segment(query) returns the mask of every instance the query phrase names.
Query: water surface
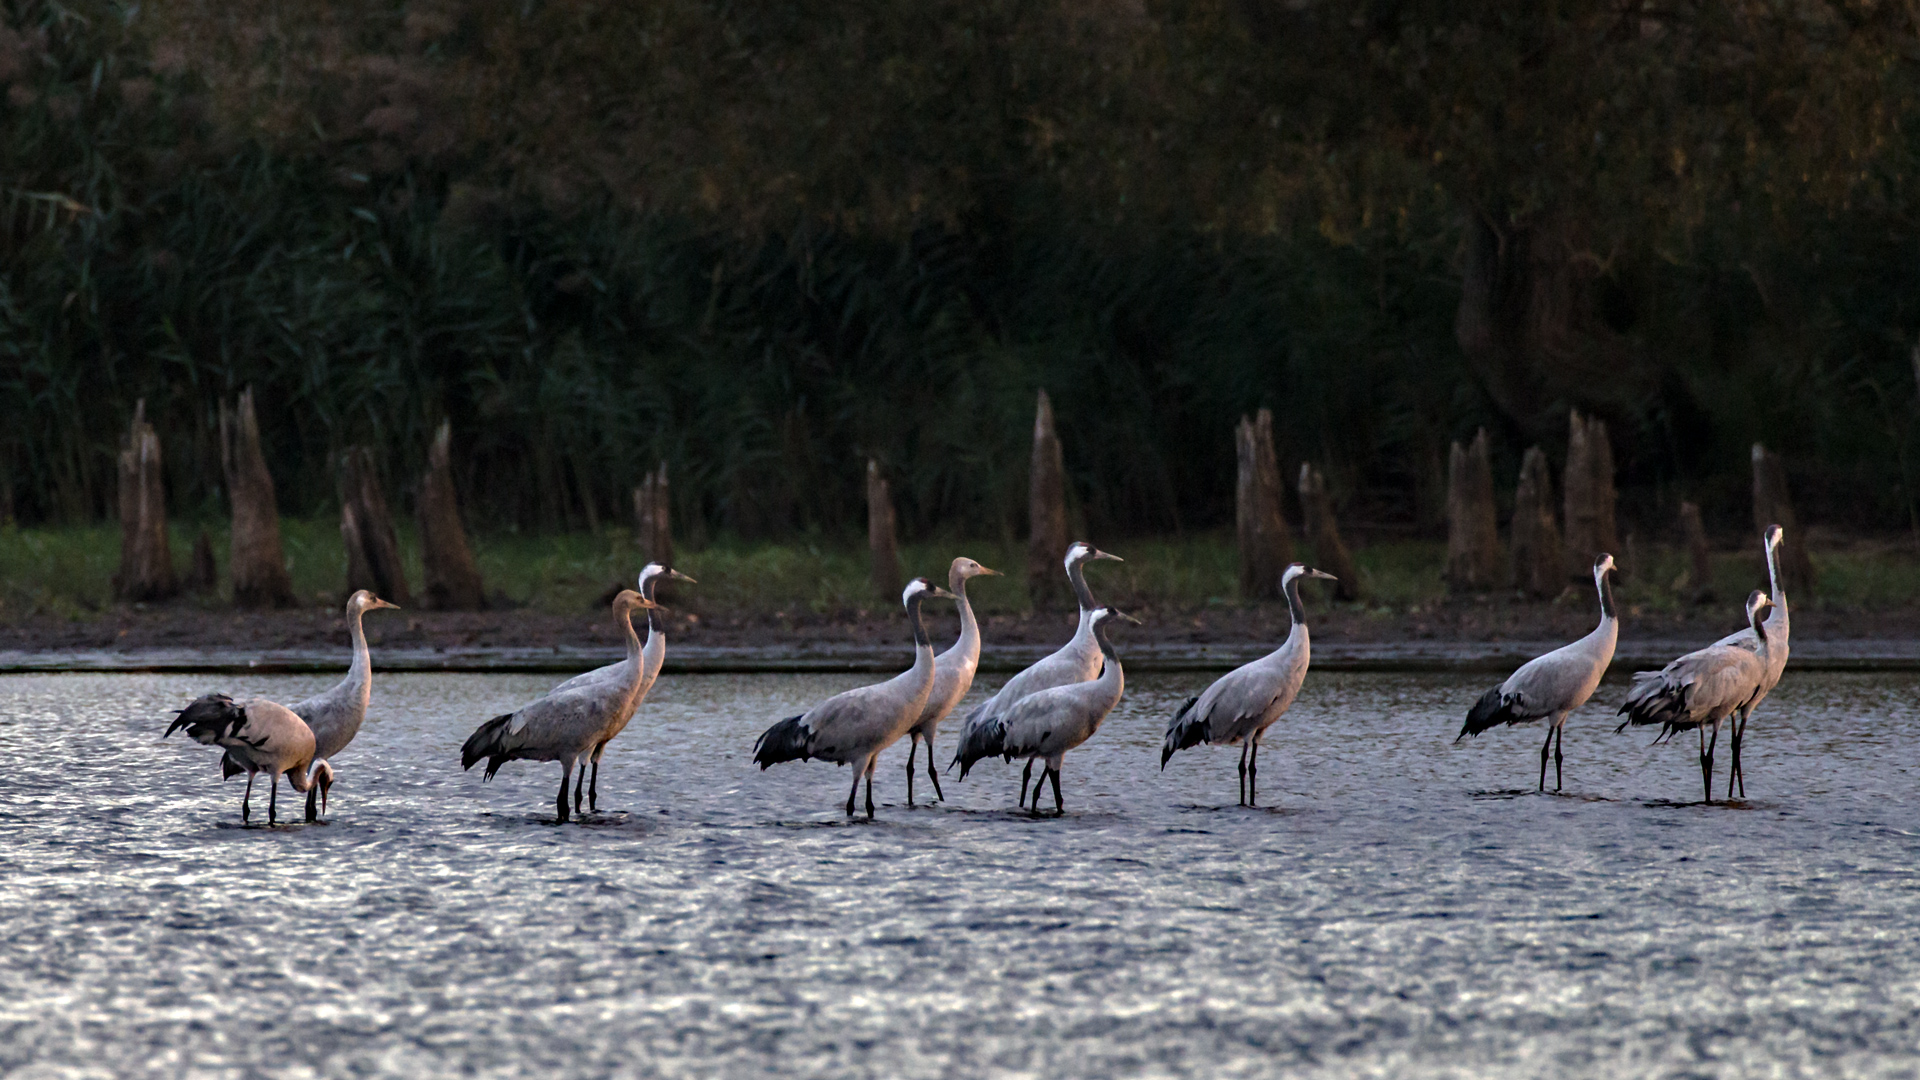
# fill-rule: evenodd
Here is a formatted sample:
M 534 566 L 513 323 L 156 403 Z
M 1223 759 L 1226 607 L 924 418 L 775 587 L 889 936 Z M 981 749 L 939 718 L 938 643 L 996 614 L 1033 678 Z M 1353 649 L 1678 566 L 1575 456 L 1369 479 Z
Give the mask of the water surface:
M 936 809 L 904 807 L 903 746 L 882 761 L 877 821 L 843 819 L 848 771 L 816 763 L 753 769 L 750 744 L 764 726 L 863 675 L 669 676 L 604 761 L 601 815 L 578 827 L 550 825 L 557 766 L 514 762 L 490 785 L 458 768 L 458 746 L 473 726 L 552 684 L 551 676 L 382 675 L 367 728 L 343 754 L 327 825 L 238 828 L 239 779 L 222 786 L 213 750 L 160 735 L 172 710 L 211 688 L 292 700 L 330 683 L 329 676 L 47 675 L 0 677 L 0 1076 L 84 1075 L 1155 1076 L 1920 1075 L 1920 797 L 1915 796 L 1916 678 L 1896 675 L 1790 674 L 1753 723 L 1746 804 L 1701 806 L 1693 749 L 1620 734 L 1591 706 L 1569 725 L 1566 795 L 1532 795 L 1539 740 L 1527 729 L 1450 742 L 1485 676 L 1320 673 L 1273 732 L 1261 763 L 1265 809 L 1235 808 L 1234 749 L 1199 747 L 1158 770 L 1163 720 L 1206 675 L 1141 676 L 1095 740 L 1066 759 L 1064 820 L 1014 810 L 1018 768 L 986 762 Z

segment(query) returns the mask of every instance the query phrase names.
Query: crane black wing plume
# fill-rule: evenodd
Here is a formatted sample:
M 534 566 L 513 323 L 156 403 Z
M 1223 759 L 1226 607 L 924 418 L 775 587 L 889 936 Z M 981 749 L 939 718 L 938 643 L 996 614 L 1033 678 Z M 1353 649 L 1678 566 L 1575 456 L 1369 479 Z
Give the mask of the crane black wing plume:
M 1162 766 L 1163 770 L 1174 753 L 1211 740 L 1210 727 L 1206 717 L 1193 709 L 1199 699 L 1197 695 L 1190 698 L 1181 706 L 1167 732 L 1162 752 Z
M 764 770 L 773 764 L 796 760 L 809 760 L 812 733 L 802 722 L 803 714 L 784 719 L 771 726 L 756 741 L 753 760 Z
M 232 737 L 246 722 L 246 712 L 225 694 L 207 694 L 196 700 L 179 712 L 162 738 L 184 728 L 190 737 L 198 742 L 211 745 Z

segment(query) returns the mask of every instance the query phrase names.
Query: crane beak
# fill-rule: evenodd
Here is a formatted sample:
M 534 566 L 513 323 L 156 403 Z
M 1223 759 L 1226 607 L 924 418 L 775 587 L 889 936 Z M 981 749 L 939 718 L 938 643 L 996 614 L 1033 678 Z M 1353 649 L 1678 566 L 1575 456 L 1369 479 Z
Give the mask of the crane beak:
M 677 570 L 668 570 L 667 575 L 668 579 L 683 581 L 692 584 L 698 584 L 697 580 L 690 576 Z
M 398 605 L 388 602 L 382 599 L 376 598 L 374 602 L 371 606 L 371 609 L 385 609 L 402 610 Z
M 937 598 L 957 600 L 958 598 L 955 594 L 943 588 L 934 585 L 927 590 L 926 595 L 930 597 Z
M 1092 560 L 1109 560 L 1123 562 L 1126 561 L 1119 556 L 1097 549 L 1095 549 L 1089 557 Z
M 1109 609 L 1112 616 L 1137 626 L 1143 625 L 1142 620 L 1128 613 L 1115 609 Z
M 1336 576 L 1317 569 L 1309 569 L 1306 575 L 1312 578 L 1334 581 L 1340 580 Z
M 979 576 L 1005 576 L 1001 572 L 981 565 L 978 572 Z

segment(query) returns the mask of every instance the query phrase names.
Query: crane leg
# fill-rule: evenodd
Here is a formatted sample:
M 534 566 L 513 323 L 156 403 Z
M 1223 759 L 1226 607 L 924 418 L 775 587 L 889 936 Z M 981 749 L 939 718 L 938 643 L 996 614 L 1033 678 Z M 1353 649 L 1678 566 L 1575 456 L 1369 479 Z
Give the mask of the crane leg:
M 1249 747 L 1246 772 L 1247 790 L 1246 806 L 1257 807 L 1257 757 L 1259 746 L 1257 738 L 1250 737 L 1248 741 Z
M 574 762 L 570 759 L 562 762 L 563 766 L 560 786 L 556 800 L 557 824 L 566 823 L 570 820 L 568 803 L 569 783 L 573 772 Z
M 1034 811 L 1038 812 L 1038 802 L 1045 784 L 1049 767 L 1043 762 L 1040 776 L 1035 779 L 1028 805 Z
M 1554 739 L 1554 728 L 1550 724 L 1547 736 L 1540 753 L 1540 769 L 1538 790 L 1544 792 L 1544 780 L 1550 752 Z
M 308 788 L 306 803 L 306 813 L 305 820 L 310 823 L 318 822 L 318 795 L 319 785 L 315 783 Z
M 592 768 L 588 804 L 590 810 L 597 813 L 597 780 L 600 757 L 606 744 L 604 742 L 595 748 L 592 759 Z
M 269 826 L 277 824 L 277 791 L 279 778 L 278 774 L 273 774 L 270 779 Z
M 908 807 L 915 806 L 914 796 L 915 761 L 920 739 L 919 734 L 915 732 L 910 734 L 910 747 L 909 758 L 906 768 Z
M 851 818 L 854 814 L 856 798 L 864 771 L 864 762 L 854 770 L 852 786 L 845 805 L 845 815 Z
M 256 773 L 249 771 L 246 790 L 243 795 L 243 825 L 248 824 L 250 819 L 250 797 Z
M 1556 791 L 1563 790 L 1563 770 L 1562 766 L 1563 758 L 1562 753 L 1564 730 L 1562 726 L 1555 726 L 1553 730 L 1554 736 L 1554 760 L 1556 779 Z
M 1242 752 L 1238 763 L 1239 783 L 1239 798 L 1238 805 L 1243 806 L 1247 805 L 1247 782 L 1248 758 L 1250 743 L 1245 743 L 1242 748 Z
M 1028 786 L 1031 777 L 1033 761 L 1029 758 L 1023 771 L 1021 782 L 1021 793 L 1019 805 L 1023 807 L 1026 805 Z
M 583 757 L 579 764 L 578 775 L 573 784 L 573 813 L 577 816 L 581 813 L 584 790 L 587 782 L 587 760 Z
M 1050 776 L 1056 803 L 1056 816 L 1064 816 L 1064 806 L 1060 781 L 1060 770 L 1056 767 L 1049 767 L 1044 775 Z M 1035 802 L 1037 802 L 1038 795 L 1036 790 Z
M 934 786 L 937 801 L 944 802 L 944 795 L 941 789 L 937 770 L 935 766 L 935 755 L 931 735 L 926 740 L 929 752 L 928 756 L 927 773 Z
M 1737 781 L 1739 790 L 1739 797 L 1744 800 L 1744 777 L 1741 757 L 1744 739 L 1744 732 L 1747 717 L 1743 715 L 1736 719 L 1731 732 L 1731 757 L 1728 796 L 1729 800 L 1734 799 L 1734 789 Z
M 867 768 L 866 776 L 865 808 L 867 817 L 871 820 L 875 813 L 875 806 L 873 798 L 873 784 L 874 764 L 870 763 Z
M 1716 723 L 1709 739 L 1704 759 L 1705 777 L 1705 801 L 1711 803 L 1712 784 L 1711 779 L 1713 764 L 1719 729 L 1719 724 Z

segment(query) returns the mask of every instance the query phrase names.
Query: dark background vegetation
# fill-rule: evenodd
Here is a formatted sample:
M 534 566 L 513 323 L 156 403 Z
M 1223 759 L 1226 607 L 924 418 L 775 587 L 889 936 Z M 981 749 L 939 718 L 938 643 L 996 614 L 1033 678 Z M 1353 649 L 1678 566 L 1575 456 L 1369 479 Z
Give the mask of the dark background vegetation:
M 1232 519 L 1232 421 L 1262 404 L 1275 409 L 1282 462 L 1319 461 L 1360 533 L 1432 529 L 1446 441 L 1491 428 L 1505 485 L 1531 442 L 1563 458 L 1568 408 L 1592 409 L 1612 422 L 1626 519 L 1663 531 L 1680 497 L 1701 499 L 1716 529 L 1747 529 L 1748 443 L 1759 438 L 1788 456 L 1803 518 L 1875 531 L 1913 525 L 1917 229 L 1912 203 L 1920 34 L 1906 5 L 1818 2 L 1652 3 L 1023 0 L 266 2 L 7 3 L 0 38 L 0 155 L 6 213 L 0 251 L 0 497 L 22 523 L 110 518 L 115 446 L 139 397 L 162 433 L 176 515 L 222 515 L 215 401 L 253 384 L 284 514 L 313 516 L 334 504 L 333 455 L 350 442 L 374 445 L 403 508 L 434 424 L 450 417 L 468 519 L 480 530 L 564 530 L 626 520 L 630 486 L 664 457 L 682 532 L 750 537 L 860 529 L 863 458 L 889 467 L 906 533 L 1019 534 L 1034 390 L 1052 393 L 1085 526 L 1099 534 L 1208 530 Z

